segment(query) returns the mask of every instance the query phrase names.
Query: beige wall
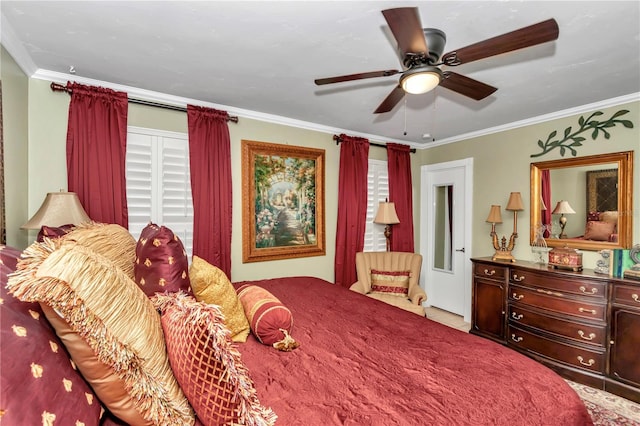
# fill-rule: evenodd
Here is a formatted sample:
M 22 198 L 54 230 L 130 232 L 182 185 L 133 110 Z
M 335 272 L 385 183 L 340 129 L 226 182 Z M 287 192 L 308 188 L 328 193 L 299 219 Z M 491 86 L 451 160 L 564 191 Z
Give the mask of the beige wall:
M 238 124 L 230 123 L 233 189 L 232 264 L 232 279 L 236 281 L 298 275 L 316 276 L 330 281 L 334 280 L 333 263 L 335 248 L 335 225 L 337 217 L 337 199 L 339 148 L 329 134 L 248 119 L 241 117 Z M 242 264 L 242 230 L 241 143 L 243 139 L 324 149 L 326 166 L 325 185 L 325 213 L 326 255 L 314 257 Z M 29 212 L 23 216 L 23 223 L 39 207 L 47 192 L 67 189 L 65 150 L 66 128 L 69 96 L 63 93 L 52 92 L 47 81 L 31 79 L 29 83 L 30 126 L 32 150 L 29 155 L 28 178 Z M 129 110 L 128 125 L 187 133 L 187 119 L 185 113 L 131 104 Z M 30 235 L 30 242 L 35 238 L 35 232 Z
M 0 61 L 0 77 L 2 81 L 2 98 L 5 196 L 5 209 L 7 233 L 7 244 L 17 247 L 26 247 L 28 239 L 27 232 L 18 228 L 27 221 L 28 201 L 28 181 L 27 174 L 29 149 L 28 144 L 28 79 L 5 49 L 2 46 Z
M 233 188 L 232 260 L 232 279 L 236 281 L 298 275 L 316 276 L 334 282 L 335 235 L 337 212 L 339 149 L 331 134 L 254 120 L 241 117 L 238 124 L 230 123 Z M 324 149 L 326 166 L 325 183 L 325 219 L 326 255 L 313 257 L 242 264 L 242 229 L 241 140 L 248 140 L 310 147 Z M 47 81 L 31 79 L 29 83 L 29 104 L 34 105 L 30 117 L 33 151 L 29 156 L 29 211 L 23 221 L 35 212 L 48 192 L 66 189 L 65 138 L 69 96 L 63 93 L 52 92 Z M 130 104 L 128 120 L 128 125 L 187 133 L 186 113 Z M 384 148 L 370 147 L 370 158 L 386 160 L 386 152 Z M 413 179 L 419 179 L 419 154 L 412 155 Z M 414 200 L 414 215 L 419 215 L 418 204 Z M 35 231 L 30 234 L 30 242 L 35 238 Z M 417 247 L 418 230 L 416 226 L 415 235 Z
M 513 213 L 504 211 L 510 192 L 517 191 L 521 192 L 525 206 L 525 211 L 518 214 L 518 237 L 514 254 L 517 259 L 533 260 L 529 244 L 530 208 L 529 196 L 530 163 L 535 162 L 569 158 L 570 154 L 561 157 L 558 149 L 540 157 L 532 158 L 531 155 L 541 152 L 537 144 L 538 139 L 545 140 L 550 133 L 555 130 L 560 134 L 569 126 L 577 127 L 578 119 L 582 114 L 489 135 L 469 139 L 420 151 L 421 165 L 432 164 L 472 157 L 474 161 L 474 173 L 472 257 L 492 255 L 494 251 L 489 237 L 490 225 L 485 222 L 491 204 L 498 204 L 502 206 L 503 223 L 497 226 L 498 236 L 510 235 L 513 228 Z M 599 118 L 607 120 L 614 112 L 624 109 L 631 111 L 622 118 L 633 121 L 634 129 L 628 129 L 620 125 L 610 129 L 611 136 L 608 140 L 601 136 L 596 140 L 592 140 L 590 134 L 583 134 L 587 138 L 582 147 L 577 147 L 578 157 L 613 152 L 635 150 L 634 161 L 633 220 L 634 224 L 633 239 L 634 243 L 640 243 L 640 227 L 638 226 L 640 213 L 640 102 L 633 102 L 628 104 L 602 109 L 603 115 Z M 599 257 L 596 252 L 585 252 L 583 258 L 585 267 L 594 268 Z

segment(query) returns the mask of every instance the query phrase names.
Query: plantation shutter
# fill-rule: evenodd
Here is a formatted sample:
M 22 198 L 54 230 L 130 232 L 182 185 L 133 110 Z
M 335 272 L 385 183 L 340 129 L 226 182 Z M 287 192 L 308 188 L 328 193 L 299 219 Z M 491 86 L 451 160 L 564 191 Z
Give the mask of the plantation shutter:
M 190 258 L 193 244 L 193 209 L 191 193 L 189 167 L 188 138 L 187 134 L 159 131 L 160 130 L 129 127 L 128 131 L 126 164 L 127 196 L 129 215 L 129 230 L 137 240 L 143 228 L 150 222 L 168 227 L 181 239 Z
M 364 239 L 364 251 L 386 251 L 386 239 L 384 235 L 384 225 L 373 223 L 380 201 L 385 201 L 389 196 L 388 174 L 387 161 L 375 160 L 369 159 L 368 178 L 367 216 Z

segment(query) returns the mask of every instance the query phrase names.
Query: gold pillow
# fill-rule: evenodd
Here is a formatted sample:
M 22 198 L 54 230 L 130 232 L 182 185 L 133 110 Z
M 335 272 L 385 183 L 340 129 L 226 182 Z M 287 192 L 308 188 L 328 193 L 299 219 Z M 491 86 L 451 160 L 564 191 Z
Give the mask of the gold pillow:
M 133 281 L 109 259 L 73 241 L 58 239 L 34 244 L 25 250 L 17 271 L 8 281 L 7 287 L 19 300 L 37 302 L 52 307 L 46 313 L 80 371 L 107 408 L 127 423 L 150 425 L 193 425 L 195 416 L 170 367 L 159 316 L 152 303 Z M 134 407 L 137 412 L 132 413 L 126 407 Z M 55 321 L 56 314 L 63 321 Z M 77 334 L 81 339 L 68 333 Z M 86 350 L 87 344 L 92 350 Z
M 108 224 L 96 222 L 92 222 L 87 224 L 81 224 L 63 237 L 66 240 L 72 240 L 83 246 L 90 248 L 95 252 L 102 255 L 114 263 L 130 278 L 134 278 L 134 269 L 136 241 L 126 228 L 116 224 Z
M 193 260 L 189 270 L 189 277 L 194 295 L 197 301 L 201 301 L 208 304 L 218 305 L 225 318 L 225 323 L 231 332 L 232 340 L 238 342 L 245 342 L 249 334 L 250 330 L 249 324 L 244 312 L 242 305 L 239 300 L 233 286 L 223 271 L 207 262 L 203 259 L 193 255 Z
M 618 211 L 606 211 L 601 213 L 600 214 L 600 221 L 605 222 L 612 223 L 616 225 L 617 227 L 618 219 Z

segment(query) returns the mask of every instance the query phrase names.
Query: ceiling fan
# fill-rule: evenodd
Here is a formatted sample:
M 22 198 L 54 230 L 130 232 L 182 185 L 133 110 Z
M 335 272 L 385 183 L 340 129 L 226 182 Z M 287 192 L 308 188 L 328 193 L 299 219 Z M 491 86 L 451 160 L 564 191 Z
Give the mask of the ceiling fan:
M 559 37 L 559 29 L 556 21 L 551 19 L 485 40 L 442 55 L 447 37 L 442 30 L 422 27 L 417 7 L 407 7 L 383 10 L 382 12 L 397 43 L 400 56 L 402 60 L 403 71 L 395 70 L 384 70 L 317 79 L 314 84 L 320 85 L 401 74 L 398 84 L 373 113 L 382 113 L 390 111 L 404 97 L 405 93 L 417 94 L 426 93 L 439 85 L 476 100 L 481 100 L 495 92 L 497 88 L 454 72 L 440 69 L 441 65 L 452 67 L 504 53 L 555 40 Z

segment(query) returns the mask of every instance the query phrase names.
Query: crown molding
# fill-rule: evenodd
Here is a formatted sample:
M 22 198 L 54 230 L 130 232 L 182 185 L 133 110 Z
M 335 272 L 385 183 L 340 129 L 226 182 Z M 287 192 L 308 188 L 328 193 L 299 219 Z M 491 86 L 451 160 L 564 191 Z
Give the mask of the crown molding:
M 271 123 L 331 134 L 339 134 L 344 133 L 352 136 L 365 138 L 372 141 L 385 143 L 389 142 L 407 145 L 417 149 L 420 145 L 412 145 L 409 141 L 393 139 L 371 134 L 355 132 L 351 130 L 337 128 L 276 115 L 238 108 L 231 106 L 206 102 L 200 100 L 176 96 L 158 92 L 83 77 L 71 74 L 57 72 L 41 69 L 32 74 L 32 78 L 54 82 L 65 85 L 70 80 L 81 84 L 105 87 L 113 90 L 126 92 L 129 97 L 147 100 L 179 107 L 185 107 L 189 104 L 207 107 L 226 111 L 231 115 Z
M 640 100 L 640 92 L 622 96 L 563 110 L 518 121 L 499 126 L 497 126 L 444 139 L 431 143 L 427 146 L 422 145 L 421 149 L 428 149 L 438 146 L 497 133 L 542 123 L 553 120 L 590 112 L 597 110 Z
M 3 13 L 0 16 L 0 44 L 2 44 L 25 74 L 28 76 L 32 76 L 36 71 L 37 67 L 23 45 L 18 39 L 12 27 L 6 19 Z
M 142 99 L 185 108 L 187 104 L 203 106 L 227 111 L 229 114 L 250 119 L 330 134 L 339 134 L 343 133 L 368 139 L 373 142 L 387 143 L 388 142 L 408 145 L 412 148 L 423 150 L 439 146 L 528 126 L 609 107 L 640 100 L 640 92 L 609 99 L 530 118 L 510 123 L 431 142 L 426 147 L 424 143 L 414 143 L 404 140 L 393 139 L 377 135 L 355 132 L 351 130 L 338 128 L 276 115 L 270 114 L 192 99 L 103 81 L 85 78 L 75 75 L 39 69 L 33 73 L 32 78 L 40 79 L 65 84 L 69 81 L 74 81 L 82 84 L 99 86 L 126 92 L 129 97 Z

